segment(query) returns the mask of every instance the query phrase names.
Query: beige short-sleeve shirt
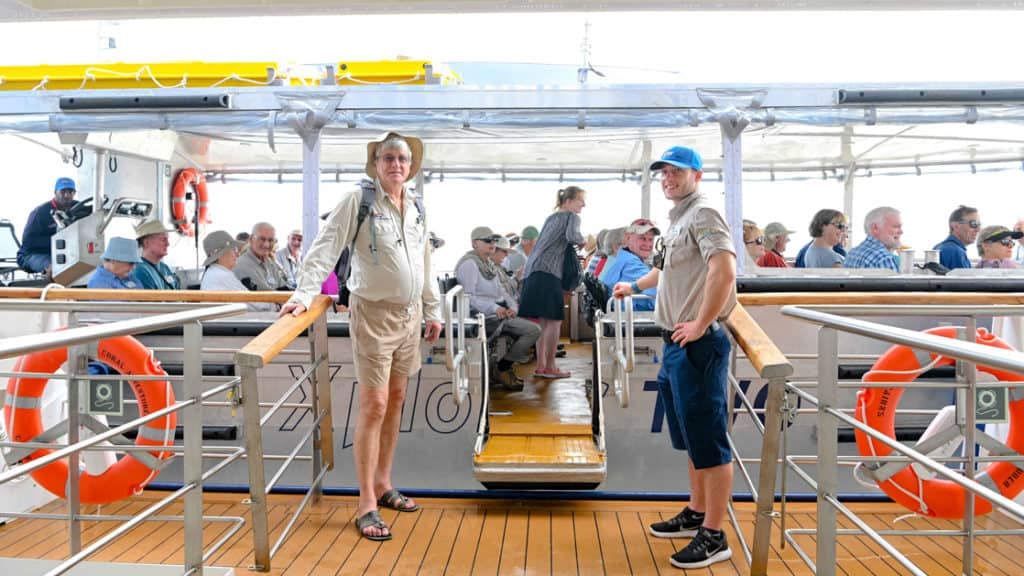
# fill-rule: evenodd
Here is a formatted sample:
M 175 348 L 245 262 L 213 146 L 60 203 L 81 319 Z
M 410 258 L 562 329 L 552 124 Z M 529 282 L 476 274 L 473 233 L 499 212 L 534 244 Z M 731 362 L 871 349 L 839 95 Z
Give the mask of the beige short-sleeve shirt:
M 708 259 L 720 252 L 735 253 L 729 229 L 723 217 L 707 200 L 704 195 L 698 191 L 691 194 L 669 212 L 670 224 L 663 236 L 665 251 L 664 266 L 659 276 L 655 310 L 655 321 L 662 328 L 671 329 L 678 323 L 695 320 L 703 301 Z M 736 304 L 736 287 L 734 283 L 727 288 L 731 294 L 718 319 L 725 319 Z

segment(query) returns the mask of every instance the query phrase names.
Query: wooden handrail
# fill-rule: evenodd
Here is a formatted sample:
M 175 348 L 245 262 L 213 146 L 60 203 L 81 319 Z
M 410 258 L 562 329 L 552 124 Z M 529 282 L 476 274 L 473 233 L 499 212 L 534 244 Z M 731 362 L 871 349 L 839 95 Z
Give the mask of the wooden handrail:
M 751 363 L 760 376 L 767 379 L 788 377 L 794 373 L 793 366 L 741 304 L 737 304 L 727 319 L 728 324 L 736 341 L 743 350 Z
M 314 298 L 310 307 L 307 311 L 297 316 L 289 315 L 279 318 L 269 327 L 253 339 L 235 354 L 236 365 L 261 368 L 270 362 L 289 344 L 312 324 L 319 316 L 323 314 L 331 307 L 332 301 L 329 296 L 319 295 Z
M 60 288 L 54 288 L 47 291 L 47 299 L 56 300 L 99 300 L 161 302 L 227 302 L 231 303 L 266 302 L 284 304 L 293 293 L 281 291 L 249 291 L 241 292 L 185 290 L 138 290 L 116 289 Z M 0 298 L 13 299 L 40 299 L 43 292 L 43 288 L 31 288 L 7 287 L 0 289 Z
M 817 305 L 837 305 L 846 304 L 853 305 L 876 304 L 911 305 L 915 304 L 968 305 L 1007 305 L 1024 304 L 1024 293 L 931 292 L 793 292 L 791 293 L 742 293 L 738 295 L 739 302 L 746 306 Z

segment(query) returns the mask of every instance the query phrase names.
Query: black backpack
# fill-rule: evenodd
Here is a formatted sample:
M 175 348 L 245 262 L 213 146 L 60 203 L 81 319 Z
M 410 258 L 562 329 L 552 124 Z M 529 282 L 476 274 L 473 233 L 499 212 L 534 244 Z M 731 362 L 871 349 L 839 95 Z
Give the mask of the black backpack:
M 334 271 L 338 279 L 339 291 L 338 303 L 348 306 L 350 293 L 347 287 L 347 280 L 351 273 L 351 253 L 364 220 L 370 218 L 372 227 L 373 209 L 376 197 L 376 186 L 374 182 L 367 179 L 360 180 L 361 196 L 357 217 L 357 224 L 353 238 L 352 243 L 342 251 L 335 266 Z M 425 218 L 425 210 L 421 196 L 414 196 L 414 202 L 421 218 Z M 379 263 L 377 254 L 376 235 L 371 236 L 370 248 L 375 264 Z

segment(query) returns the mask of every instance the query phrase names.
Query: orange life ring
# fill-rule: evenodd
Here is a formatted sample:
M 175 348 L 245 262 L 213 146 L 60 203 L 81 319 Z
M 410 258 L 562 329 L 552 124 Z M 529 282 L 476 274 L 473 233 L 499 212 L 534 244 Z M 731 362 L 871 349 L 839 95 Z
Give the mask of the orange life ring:
M 181 234 L 194 237 L 199 224 L 211 223 L 208 216 L 208 196 L 207 183 L 204 174 L 195 168 L 185 168 L 179 172 L 174 184 L 171 197 L 172 207 L 172 221 Z M 198 207 L 198 219 L 194 222 L 189 222 L 189 212 L 186 208 L 186 197 L 189 187 L 194 187 L 196 192 Z
M 908 465 L 887 479 L 878 481 L 879 487 L 895 501 L 900 503 L 916 513 L 936 518 L 963 518 L 965 511 L 965 490 L 951 481 L 939 478 L 921 479 L 912 467 Z M 900 345 L 889 349 L 863 378 L 864 382 L 912 382 L 921 372 L 922 365 L 940 366 L 953 365 L 952 359 L 931 354 L 925 360 L 923 352 Z M 863 388 L 858 392 L 855 418 L 891 438 L 895 436 L 894 425 L 897 406 L 905 388 Z M 993 462 L 975 478 L 983 484 L 999 490 L 1006 497 L 1012 499 L 1024 489 L 1024 471 L 1013 462 Z M 1010 424 L 1007 446 L 1018 452 L 1024 452 L 1024 398 L 1010 402 L 1009 406 Z M 855 433 L 859 453 L 864 456 L 884 456 L 894 452 L 891 448 L 874 440 L 858 429 Z M 976 343 L 1011 350 L 1011 345 L 982 328 L 977 330 Z M 978 370 L 989 374 L 1001 381 L 1024 381 L 1024 376 L 985 366 L 977 366 Z M 957 339 L 957 326 L 931 328 L 924 333 Z M 975 496 L 975 515 L 984 515 L 993 509 L 988 500 Z
M 126 455 L 101 474 L 92 476 L 83 469 L 80 476 L 80 502 L 88 504 L 106 504 L 138 494 L 146 484 L 156 476 L 163 461 L 171 456 L 170 452 L 147 452 L 157 460 Z M 41 378 L 13 377 L 8 380 L 3 410 L 9 436 L 16 442 L 30 442 L 44 432 L 41 412 L 43 391 L 49 380 Z M 124 375 L 167 376 L 151 351 L 130 335 L 102 340 L 98 347 L 98 359 Z M 172 388 L 167 380 L 129 381 L 138 402 L 140 415 L 146 415 L 173 404 L 175 400 Z M 174 442 L 176 415 L 172 413 L 139 426 L 135 446 L 171 446 Z M 20 357 L 14 366 L 15 371 L 53 373 L 67 361 L 67 349 L 56 349 Z M 69 473 L 66 461 L 61 459 L 31 473 L 33 479 L 54 495 L 65 497 Z M 39 449 L 20 461 L 27 462 L 51 453 L 50 449 Z

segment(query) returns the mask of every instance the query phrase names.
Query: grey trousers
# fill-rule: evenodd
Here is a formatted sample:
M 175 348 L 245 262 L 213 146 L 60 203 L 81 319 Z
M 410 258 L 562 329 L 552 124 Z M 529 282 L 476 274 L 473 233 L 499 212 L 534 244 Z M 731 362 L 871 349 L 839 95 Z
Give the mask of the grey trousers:
M 485 320 L 485 327 L 489 339 L 500 328 L 500 336 L 507 336 L 513 339 L 513 343 L 502 359 L 512 362 L 519 362 L 528 358 L 530 349 L 537 341 L 541 332 L 539 325 L 529 320 L 517 317 L 500 320 L 495 316 L 487 316 Z

